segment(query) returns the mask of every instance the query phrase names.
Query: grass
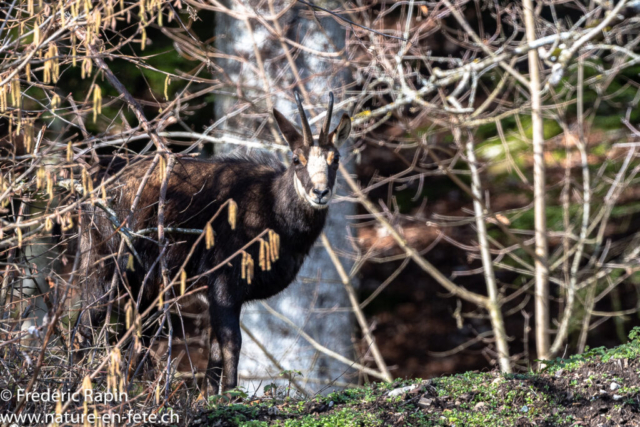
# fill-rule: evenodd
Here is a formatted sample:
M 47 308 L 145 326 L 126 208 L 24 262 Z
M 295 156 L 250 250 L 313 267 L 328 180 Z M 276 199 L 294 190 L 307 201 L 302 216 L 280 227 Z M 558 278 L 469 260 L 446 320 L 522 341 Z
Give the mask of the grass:
M 244 403 L 232 403 L 223 399 L 212 399 L 196 425 L 258 427 L 276 426 L 291 427 L 311 427 L 330 426 L 335 427 L 399 425 L 408 426 L 488 426 L 525 425 L 570 426 L 581 420 L 592 419 L 604 422 L 638 413 L 637 397 L 640 391 L 640 362 L 640 327 L 631 332 L 628 343 L 611 349 L 594 348 L 581 355 L 549 361 L 543 371 L 504 375 L 497 372 L 473 372 L 425 380 L 420 379 L 404 380 L 399 379 L 392 383 L 378 383 L 303 400 L 288 397 L 282 398 L 265 397 L 253 400 L 239 392 L 235 393 Z M 415 386 L 414 390 L 395 397 L 389 397 L 389 391 L 406 386 Z M 631 365 L 622 370 L 617 370 L 622 360 Z M 617 387 L 614 392 L 608 392 L 613 382 Z

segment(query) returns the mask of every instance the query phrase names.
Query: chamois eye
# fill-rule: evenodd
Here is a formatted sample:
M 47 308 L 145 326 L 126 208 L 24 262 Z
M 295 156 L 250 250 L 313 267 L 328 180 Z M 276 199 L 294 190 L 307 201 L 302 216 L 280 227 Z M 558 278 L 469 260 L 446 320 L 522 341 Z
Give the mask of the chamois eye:
M 299 165 L 300 161 L 298 157 L 299 156 L 294 155 L 292 158 L 293 163 L 297 165 L 298 163 Z

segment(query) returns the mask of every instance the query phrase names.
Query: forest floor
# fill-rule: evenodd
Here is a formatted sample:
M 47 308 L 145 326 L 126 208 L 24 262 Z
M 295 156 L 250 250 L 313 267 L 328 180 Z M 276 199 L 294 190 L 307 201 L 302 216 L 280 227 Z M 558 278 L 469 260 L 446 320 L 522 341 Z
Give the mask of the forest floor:
M 533 426 L 640 426 L 640 328 L 635 328 L 628 343 L 612 349 L 595 348 L 582 355 L 551 361 L 541 372 L 504 375 L 498 372 L 473 372 L 424 380 L 398 380 L 393 383 L 377 383 L 306 400 L 264 397 L 259 399 L 244 398 L 240 403 L 223 402 L 211 403 L 189 425 L 218 427 L 235 426 L 299 426 L 303 427 L 330 426 Z

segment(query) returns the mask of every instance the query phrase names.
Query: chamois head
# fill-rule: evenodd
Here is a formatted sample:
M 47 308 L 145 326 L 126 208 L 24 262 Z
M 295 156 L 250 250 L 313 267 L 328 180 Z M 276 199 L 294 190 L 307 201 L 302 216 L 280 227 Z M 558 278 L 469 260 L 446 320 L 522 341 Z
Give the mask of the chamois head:
M 329 133 L 334 97 L 332 92 L 328 93 L 330 98 L 327 113 L 323 127 L 320 131 L 318 138 L 314 140 L 309 123 L 305 114 L 299 94 L 294 92 L 302 124 L 302 135 L 278 110 L 274 109 L 273 113 L 279 128 L 290 147 L 293 154 L 291 166 L 294 170 L 294 184 L 297 194 L 314 209 L 326 209 L 332 196 L 340 157 L 338 148 L 349 136 L 351 129 L 351 120 L 348 114 L 343 114 L 339 124 L 333 131 Z

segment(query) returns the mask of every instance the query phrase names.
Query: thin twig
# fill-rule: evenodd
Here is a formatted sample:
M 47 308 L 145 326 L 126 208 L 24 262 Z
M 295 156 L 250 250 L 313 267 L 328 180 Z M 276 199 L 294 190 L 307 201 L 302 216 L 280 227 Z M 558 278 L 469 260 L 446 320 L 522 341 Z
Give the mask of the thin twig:
M 385 37 L 391 38 L 403 41 L 406 41 L 406 39 L 398 36 L 394 36 L 382 33 L 373 29 L 354 22 L 336 13 L 319 6 L 307 1 L 303 0 L 295 0 L 298 2 L 330 14 L 347 23 Z

